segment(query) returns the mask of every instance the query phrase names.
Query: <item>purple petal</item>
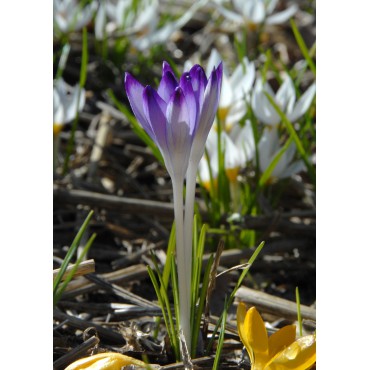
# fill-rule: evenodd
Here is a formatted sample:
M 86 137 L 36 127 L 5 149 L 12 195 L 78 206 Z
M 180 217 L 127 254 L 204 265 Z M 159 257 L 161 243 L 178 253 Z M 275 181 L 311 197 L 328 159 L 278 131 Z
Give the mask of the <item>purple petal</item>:
M 193 147 L 192 152 L 192 160 L 199 161 L 204 151 L 204 147 L 210 130 L 214 121 L 217 109 L 219 103 L 221 87 L 222 77 L 222 64 L 221 62 L 217 68 L 213 70 L 207 84 L 204 94 L 204 99 L 200 114 L 198 129 L 195 135 Z
M 168 105 L 166 114 L 167 118 L 167 141 L 173 169 L 176 174 L 185 177 L 187 167 L 192 143 L 192 138 L 189 117 L 189 113 L 185 96 L 180 86 L 178 87 L 172 96 Z
M 221 89 L 222 80 L 223 72 L 223 65 L 221 61 L 216 70 L 216 72 L 217 82 L 219 86 L 219 89 Z
M 147 85 L 144 90 L 142 95 L 143 103 L 143 110 L 146 118 L 152 130 L 153 134 L 155 138 L 154 140 L 157 144 L 164 157 L 167 151 L 166 132 L 166 118 L 165 116 L 166 104 L 163 100 L 153 88 Z
M 134 114 L 138 121 L 144 129 L 152 139 L 152 140 L 156 142 L 156 138 L 151 125 L 147 119 L 144 112 L 143 105 L 143 95 L 144 87 L 134 78 L 128 73 L 126 73 L 124 82 L 127 95 L 132 109 Z
M 176 81 L 177 81 L 177 80 L 173 71 L 171 67 L 168 62 L 164 61 L 163 63 L 162 70 L 162 76 L 166 73 L 168 72 L 172 74 Z
M 196 100 L 198 101 L 200 106 L 202 106 L 203 102 L 204 91 L 207 83 L 207 78 L 205 73 L 202 67 L 198 65 L 194 65 L 190 70 L 189 73 L 191 77 L 191 79 L 192 85 Z
M 189 116 L 190 132 L 192 136 L 196 128 L 198 118 L 199 108 L 199 100 L 196 99 L 193 89 L 192 83 L 192 79 L 189 73 L 184 73 L 180 79 L 180 86 L 184 94 L 188 110 Z
M 158 88 L 158 93 L 163 100 L 167 103 L 169 102 L 171 96 L 178 85 L 177 81 L 172 72 L 169 71 L 165 71 L 163 75 Z

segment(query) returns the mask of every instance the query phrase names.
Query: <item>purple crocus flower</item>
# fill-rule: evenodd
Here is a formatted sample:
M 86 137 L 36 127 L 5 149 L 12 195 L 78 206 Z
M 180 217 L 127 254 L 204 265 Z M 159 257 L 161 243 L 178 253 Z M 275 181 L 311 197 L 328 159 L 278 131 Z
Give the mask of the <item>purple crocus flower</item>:
M 177 80 L 173 71 L 168 63 L 164 61 L 161 81 L 157 91 L 149 86 L 144 87 L 127 72 L 125 76 L 125 85 L 128 98 L 133 111 L 140 124 L 157 145 L 161 152 L 167 169 L 172 180 L 174 200 L 174 209 L 176 229 L 176 251 L 180 313 L 180 326 L 183 332 L 188 350 L 192 351 L 192 334 L 190 328 L 191 307 L 192 247 L 192 222 L 194 210 L 194 199 L 197 168 L 204 151 L 207 138 L 215 118 L 220 96 L 222 76 L 222 64 L 212 71 L 208 79 L 202 67 L 196 64 Z M 185 218 L 184 222 L 183 188 L 185 176 L 187 185 L 186 189 Z
M 193 142 L 196 142 L 194 150 L 203 152 L 206 139 L 214 119 L 219 99 L 222 74 L 222 64 L 212 71 L 211 75 L 208 80 L 202 66 L 195 65 L 177 80 L 169 64 L 164 61 L 161 81 L 157 91 L 149 86 L 144 87 L 127 72 L 125 76 L 125 85 L 128 98 L 133 111 L 139 122 L 161 151 L 168 171 L 171 177 L 178 176 L 185 177 Z

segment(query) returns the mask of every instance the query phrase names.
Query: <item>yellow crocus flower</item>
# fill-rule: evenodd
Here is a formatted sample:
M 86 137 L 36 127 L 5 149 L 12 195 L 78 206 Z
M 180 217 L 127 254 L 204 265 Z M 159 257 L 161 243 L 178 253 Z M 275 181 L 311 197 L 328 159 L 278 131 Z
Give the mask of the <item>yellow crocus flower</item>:
M 238 306 L 237 313 L 237 325 L 240 338 L 248 352 L 251 364 L 251 370 L 287 370 L 291 369 L 298 370 L 308 370 L 316 361 L 316 339 L 315 335 L 310 335 L 295 339 L 296 333 L 296 329 L 294 325 L 289 325 L 282 328 L 275 333 L 268 337 L 266 328 L 262 319 L 256 308 L 252 306 L 248 311 L 245 304 L 241 302 Z
M 68 366 L 65 370 L 121 370 L 122 366 L 133 365 L 137 366 L 144 369 L 147 365 L 143 362 L 134 358 L 117 353 L 111 352 L 107 352 L 91 356 L 80 359 L 74 362 Z

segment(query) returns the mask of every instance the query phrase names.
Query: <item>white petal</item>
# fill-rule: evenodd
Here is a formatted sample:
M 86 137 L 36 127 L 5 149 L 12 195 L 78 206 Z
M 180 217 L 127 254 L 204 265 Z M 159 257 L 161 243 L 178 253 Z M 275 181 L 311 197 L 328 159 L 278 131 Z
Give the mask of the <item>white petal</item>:
M 107 14 L 106 13 L 106 1 L 102 1 L 97 12 L 95 19 L 95 24 L 94 26 L 95 36 L 97 40 L 103 40 L 104 38 L 104 34 Z
M 316 92 L 316 85 L 314 82 L 300 98 L 294 108 L 291 114 L 288 114 L 288 119 L 292 122 L 294 123 L 296 121 L 306 113 L 311 104 Z
M 168 23 L 160 29 L 144 37 L 139 38 L 133 41 L 134 46 L 139 50 L 144 50 L 155 44 L 162 43 L 168 40 L 173 33 L 185 25 L 194 15 L 200 8 L 206 4 L 208 0 L 200 0 L 194 4 L 179 18 L 176 21 Z
M 305 170 L 306 168 L 305 164 L 304 164 L 303 160 L 298 160 L 300 161 L 296 161 L 291 164 L 281 173 L 279 178 L 281 179 L 290 177 L 293 175 Z
M 76 85 L 73 92 L 68 98 L 68 102 L 66 106 L 65 107 L 65 121 L 66 123 L 71 121 L 75 118 L 77 111 L 77 109 L 80 113 L 85 103 L 85 90 L 83 89 L 82 88 L 79 94 L 80 87 Z
M 244 23 L 244 19 L 241 15 L 222 6 L 218 4 L 214 4 L 220 14 L 221 14 L 227 19 L 238 24 L 242 24 Z
M 248 19 L 250 21 L 257 24 L 261 23 L 265 20 L 266 16 L 265 8 L 263 3 L 260 1 L 255 1 L 250 3 L 253 3 L 253 6 L 249 8 L 249 14 L 245 14 L 245 15 Z M 246 2 L 247 5 L 249 2 Z
M 243 158 L 241 163 L 245 164 L 248 161 L 254 158 L 255 152 L 255 144 L 252 126 L 250 120 L 247 120 L 244 127 L 241 128 L 240 125 L 235 125 L 231 131 L 230 136 L 233 141 L 238 149 Z
M 295 99 L 295 92 L 294 85 L 290 77 L 286 76 L 283 83 L 280 87 L 276 95 L 276 101 L 279 106 L 283 112 L 287 110 L 288 105 L 292 107 L 294 105 Z
M 233 73 L 230 79 L 230 83 L 234 90 L 234 96 L 239 99 L 245 97 L 249 92 L 253 84 L 255 76 L 255 70 L 254 63 L 249 63 L 248 58 L 243 58 L 243 64 L 239 64 Z M 244 71 L 245 68 L 245 73 Z
M 274 155 L 279 148 L 279 140 L 278 136 L 277 129 L 273 128 L 265 128 L 258 144 L 259 164 L 260 169 L 263 173 L 266 170 L 272 159 Z
M 266 12 L 267 14 L 271 14 L 275 9 L 277 5 L 278 1 L 279 0 L 269 0 L 266 7 Z
M 206 74 L 208 79 L 210 75 L 212 71 L 212 70 L 218 66 L 220 62 L 223 62 L 221 57 L 217 50 L 218 49 L 213 48 L 211 51 L 211 53 L 208 59 L 207 67 L 206 68 Z M 226 71 L 225 73 L 225 65 L 223 65 L 223 70 L 224 74 L 228 75 Z
M 263 123 L 268 125 L 275 126 L 280 122 L 280 118 L 278 114 L 270 103 L 265 95 L 264 90 L 275 100 L 275 96 L 269 84 L 268 83 L 262 84 L 262 80 L 258 79 L 255 86 L 252 96 L 251 102 L 253 111 L 257 118 Z
M 232 105 L 226 117 L 226 121 L 225 123 L 226 129 L 227 131 L 231 130 L 233 126 L 237 124 L 243 117 L 246 114 L 247 110 L 247 104 L 245 100 L 240 100 L 232 104 Z
M 231 105 L 233 101 L 234 93 L 233 95 L 233 90 L 229 80 L 227 76 L 223 73 L 222 85 L 221 90 L 219 106 L 219 108 L 229 108 Z
M 295 4 L 293 4 L 285 10 L 281 12 L 273 14 L 273 15 L 267 17 L 266 22 L 266 24 L 272 25 L 277 24 L 281 24 L 285 22 L 291 18 L 296 12 L 298 10 L 298 6 Z
M 234 169 L 240 167 L 242 163 L 240 162 L 241 157 L 239 153 L 237 148 L 228 135 L 223 131 L 221 133 L 221 141 L 222 149 L 224 152 L 224 165 L 225 169 Z

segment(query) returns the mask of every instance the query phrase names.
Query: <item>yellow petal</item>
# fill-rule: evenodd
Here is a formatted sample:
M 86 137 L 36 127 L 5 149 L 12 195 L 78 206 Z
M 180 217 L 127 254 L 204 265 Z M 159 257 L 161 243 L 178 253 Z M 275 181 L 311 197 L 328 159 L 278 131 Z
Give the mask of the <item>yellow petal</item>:
M 296 335 L 296 329 L 295 325 L 287 325 L 276 332 L 269 337 L 268 340 L 269 356 L 270 358 L 274 357 L 277 353 L 281 351 L 292 343 L 294 342 Z
M 57 137 L 59 135 L 63 128 L 63 124 L 53 123 L 53 137 Z
M 247 334 L 247 330 L 244 326 L 244 321 L 246 317 L 246 313 L 247 311 L 246 306 L 244 303 L 240 302 L 237 309 L 237 327 L 239 336 L 243 344 L 246 348 L 250 358 L 252 362 L 253 360 L 253 352 L 248 341 Z
M 316 339 L 314 335 L 309 335 L 304 337 L 299 338 L 285 349 L 277 354 L 270 362 L 266 367 L 265 370 L 287 370 L 291 369 L 296 370 L 306 370 L 310 368 L 316 361 Z
M 231 168 L 225 169 L 226 174 L 230 182 L 236 182 L 239 171 L 239 167 L 235 167 L 237 168 Z
M 120 370 L 124 366 L 131 365 L 135 365 L 140 367 L 144 367 L 147 365 L 141 361 L 134 358 L 117 353 L 108 352 L 106 353 L 102 353 L 88 357 L 80 359 L 69 365 L 65 370 Z
M 267 332 L 263 320 L 255 307 L 251 307 L 246 313 L 246 307 L 244 303 L 240 303 L 238 307 L 237 314 L 238 331 L 241 339 L 248 352 L 252 365 L 252 369 L 256 370 L 263 369 L 264 365 L 268 359 L 268 341 Z

